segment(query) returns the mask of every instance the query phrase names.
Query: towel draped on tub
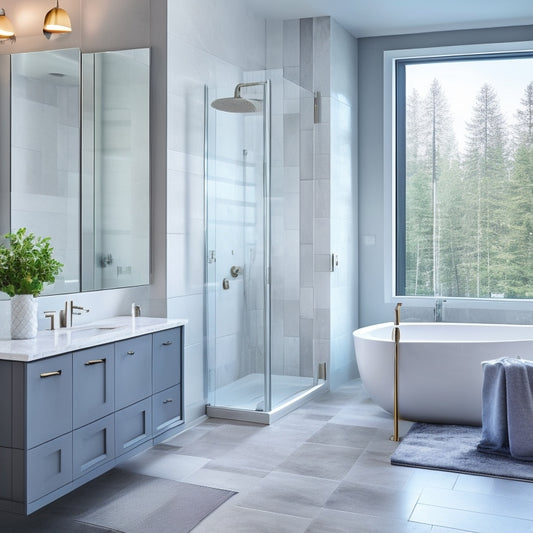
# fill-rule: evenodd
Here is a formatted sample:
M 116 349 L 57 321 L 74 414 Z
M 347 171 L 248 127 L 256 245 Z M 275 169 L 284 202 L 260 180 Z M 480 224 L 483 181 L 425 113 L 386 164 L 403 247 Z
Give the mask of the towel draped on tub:
M 482 452 L 506 455 L 520 460 L 533 461 L 533 361 L 511 358 L 503 358 L 495 360 L 482 362 L 483 373 L 482 404 L 482 427 L 481 440 L 478 445 L 477 449 Z

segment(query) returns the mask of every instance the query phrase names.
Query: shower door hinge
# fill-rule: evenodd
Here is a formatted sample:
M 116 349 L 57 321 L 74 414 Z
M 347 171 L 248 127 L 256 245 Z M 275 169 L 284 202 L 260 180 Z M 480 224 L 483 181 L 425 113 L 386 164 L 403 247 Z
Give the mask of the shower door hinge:
M 317 91 L 314 94 L 314 124 L 318 124 L 320 121 L 320 93 L 321 92 Z
M 332 253 L 331 256 L 331 267 L 330 271 L 334 273 L 336 269 L 339 265 L 339 255 L 335 253 Z
M 326 362 L 322 362 L 318 364 L 318 379 L 326 380 L 327 378 L 327 369 Z
M 214 250 L 209 250 L 208 253 L 208 263 L 212 263 L 216 262 L 216 251 Z

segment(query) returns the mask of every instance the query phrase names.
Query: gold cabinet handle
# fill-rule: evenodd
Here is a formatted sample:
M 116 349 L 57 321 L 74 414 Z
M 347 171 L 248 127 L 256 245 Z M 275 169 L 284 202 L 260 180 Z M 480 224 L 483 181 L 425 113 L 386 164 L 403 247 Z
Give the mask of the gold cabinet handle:
M 58 371 L 54 371 L 42 373 L 40 375 L 41 378 L 45 378 L 62 374 L 62 370 L 56 370 Z
M 102 364 L 105 363 L 105 359 L 96 359 L 94 360 L 90 360 L 84 363 L 85 365 L 86 366 L 98 364 Z
M 163 404 L 165 404 L 173 402 L 173 399 L 169 398 L 170 399 L 165 399 L 163 402 Z
M 162 343 L 163 346 L 167 346 L 172 345 L 172 341 L 166 341 Z
M 134 355 L 135 353 L 136 352 L 131 350 L 126 352 L 128 353 L 126 354 L 130 355 Z

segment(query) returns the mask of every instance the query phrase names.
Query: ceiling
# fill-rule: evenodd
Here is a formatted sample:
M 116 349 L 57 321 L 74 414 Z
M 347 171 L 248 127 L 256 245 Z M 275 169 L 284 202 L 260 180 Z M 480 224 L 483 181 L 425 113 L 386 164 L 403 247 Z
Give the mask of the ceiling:
M 482 28 L 533 24 L 533 0 L 246 0 L 253 10 L 268 19 L 288 19 L 324 16 L 331 16 L 356 37 L 365 37 L 448 30 Z

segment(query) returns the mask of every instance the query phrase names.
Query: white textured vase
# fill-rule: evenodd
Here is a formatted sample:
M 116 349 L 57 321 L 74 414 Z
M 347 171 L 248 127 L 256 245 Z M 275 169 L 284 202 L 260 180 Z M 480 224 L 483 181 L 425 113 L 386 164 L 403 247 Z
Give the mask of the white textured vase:
M 21 295 L 16 295 L 11 298 L 11 339 L 27 339 L 34 338 L 37 333 L 37 327 L 38 323 L 37 316 L 37 300 L 30 294 L 25 294 Z

